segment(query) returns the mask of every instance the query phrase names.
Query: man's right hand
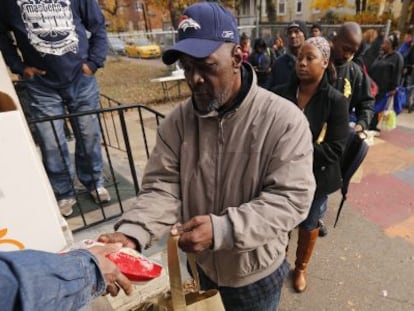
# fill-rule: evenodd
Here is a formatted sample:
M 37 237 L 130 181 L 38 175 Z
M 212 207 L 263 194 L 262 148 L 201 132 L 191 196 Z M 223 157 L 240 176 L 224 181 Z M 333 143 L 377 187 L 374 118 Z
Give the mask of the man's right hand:
M 25 79 L 29 79 L 36 75 L 45 75 L 46 73 L 46 71 L 38 69 L 39 68 L 34 67 L 26 66 L 23 73 L 23 78 Z
M 135 241 L 129 238 L 125 235 L 122 233 L 118 232 L 114 232 L 114 233 L 103 234 L 98 237 L 98 242 L 107 243 L 121 243 L 123 247 L 129 247 L 127 248 L 137 249 L 138 246 Z

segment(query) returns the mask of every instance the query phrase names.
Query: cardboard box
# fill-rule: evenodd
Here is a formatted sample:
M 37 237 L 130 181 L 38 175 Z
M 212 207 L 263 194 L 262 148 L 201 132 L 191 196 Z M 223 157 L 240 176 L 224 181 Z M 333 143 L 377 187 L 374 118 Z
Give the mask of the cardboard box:
M 32 138 L 17 97 L 2 56 L 0 55 L 0 103 L 0 251 L 21 249 L 26 248 L 57 252 L 67 246 L 60 222 L 61 218 L 55 198 L 38 152 Z

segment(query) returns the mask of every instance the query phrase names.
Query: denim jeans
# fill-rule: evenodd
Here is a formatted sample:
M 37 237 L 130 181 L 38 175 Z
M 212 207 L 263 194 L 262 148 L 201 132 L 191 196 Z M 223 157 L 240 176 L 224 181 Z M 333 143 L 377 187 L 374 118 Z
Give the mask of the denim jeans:
M 307 217 L 300 225 L 301 228 L 309 231 L 317 228 L 321 213 L 321 212 L 327 204 L 328 196 L 324 195 L 313 199 L 309 213 Z
M 320 214 L 319 219 L 323 219 L 325 216 L 327 211 L 328 205 L 328 197 L 325 202 L 320 206 Z
M 99 90 L 97 82 L 94 76 L 87 76 L 81 73 L 69 86 L 59 89 L 50 88 L 39 82 L 35 76 L 27 82 L 27 89 L 31 100 L 30 108 L 33 118 L 37 118 L 64 115 L 66 111 L 73 113 L 99 109 Z M 57 199 L 70 198 L 75 196 L 75 191 L 73 186 L 74 170 L 71 160 L 64 129 L 64 120 L 58 120 L 51 122 L 38 122 L 36 126 L 40 139 L 39 145 L 41 149 L 44 166 Z M 75 150 L 75 160 L 77 176 L 82 184 L 90 191 L 103 185 L 103 179 L 102 175 L 103 165 L 101 150 L 101 137 L 99 121 L 96 114 L 77 117 L 70 119 L 76 141 Z
M 219 290 L 226 311 L 277 311 L 280 300 L 282 287 L 290 268 L 288 263 L 285 259 L 282 264 L 272 273 L 268 276 L 253 283 L 245 286 L 236 288 L 230 287 L 219 286 L 215 283 L 199 268 L 198 269 L 200 277 L 200 286 L 202 290 L 213 289 Z

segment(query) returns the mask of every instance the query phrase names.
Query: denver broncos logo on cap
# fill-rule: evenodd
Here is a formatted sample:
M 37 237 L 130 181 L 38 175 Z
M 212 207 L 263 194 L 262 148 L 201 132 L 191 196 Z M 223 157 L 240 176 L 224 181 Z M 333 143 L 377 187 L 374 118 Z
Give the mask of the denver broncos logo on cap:
M 231 30 L 226 30 L 228 31 L 223 31 L 222 34 L 222 38 L 227 39 L 234 39 L 234 32 Z
M 181 16 L 179 21 L 178 28 L 179 29 L 183 30 L 184 32 L 189 28 L 194 28 L 195 30 L 200 29 L 201 29 L 201 27 L 196 21 L 189 17 L 185 15 Z

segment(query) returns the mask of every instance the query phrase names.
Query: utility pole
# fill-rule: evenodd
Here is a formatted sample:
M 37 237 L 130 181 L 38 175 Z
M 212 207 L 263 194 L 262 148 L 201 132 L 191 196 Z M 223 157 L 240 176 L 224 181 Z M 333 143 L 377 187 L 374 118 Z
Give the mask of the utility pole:
M 257 3 L 257 0 L 255 0 L 254 3 L 255 14 L 256 20 L 256 39 L 260 37 L 259 32 L 259 7 Z M 258 0 L 260 1 L 262 0 Z
M 145 29 L 147 33 L 150 32 L 152 32 L 152 29 L 149 15 L 148 14 L 147 7 L 145 3 L 146 2 L 141 2 L 141 4 L 143 12 L 144 21 L 145 25 Z

